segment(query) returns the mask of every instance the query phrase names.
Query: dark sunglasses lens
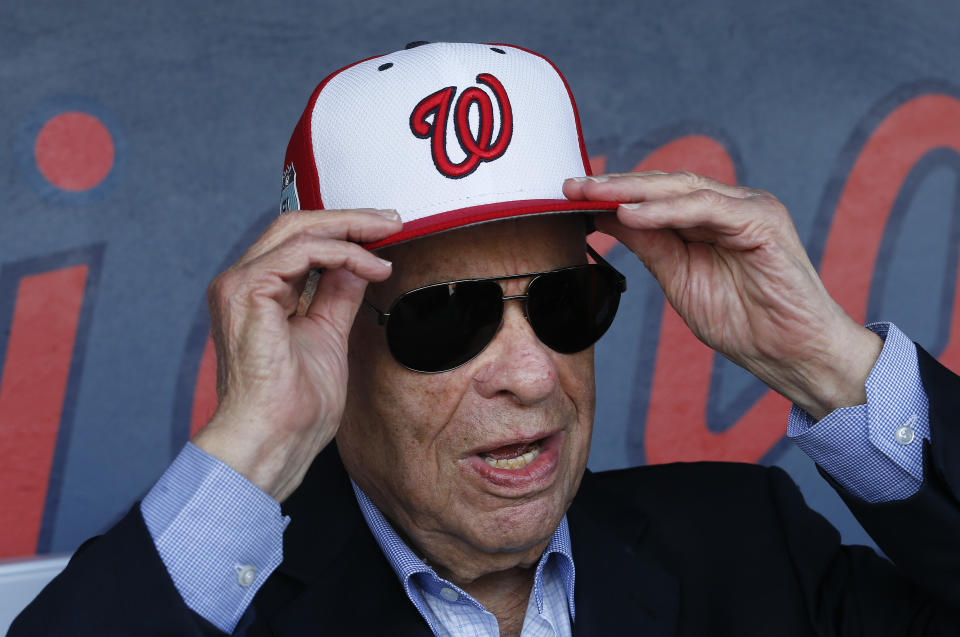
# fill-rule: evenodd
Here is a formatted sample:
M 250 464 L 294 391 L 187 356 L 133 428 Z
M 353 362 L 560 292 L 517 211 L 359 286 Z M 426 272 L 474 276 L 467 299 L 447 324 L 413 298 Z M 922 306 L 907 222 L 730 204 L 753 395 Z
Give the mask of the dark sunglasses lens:
M 616 274 L 608 268 L 598 265 L 589 265 L 541 275 L 532 282 L 528 291 L 527 310 L 531 325 L 540 340 L 549 347 L 561 353 L 574 353 L 584 350 L 597 341 L 611 325 L 619 305 L 620 293 Z
M 481 352 L 492 339 L 500 325 L 503 307 L 501 287 L 494 281 L 468 281 L 460 283 L 442 284 L 412 291 L 398 298 L 391 308 L 386 327 L 386 337 L 391 353 L 398 362 L 414 371 L 431 372 L 446 371 L 462 365 Z

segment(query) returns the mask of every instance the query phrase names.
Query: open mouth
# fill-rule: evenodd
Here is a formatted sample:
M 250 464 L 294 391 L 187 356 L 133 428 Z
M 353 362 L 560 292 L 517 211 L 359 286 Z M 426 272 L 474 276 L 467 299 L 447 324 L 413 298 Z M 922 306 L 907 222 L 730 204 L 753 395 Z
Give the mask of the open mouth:
M 464 459 L 463 467 L 479 479 L 486 488 L 493 488 L 512 497 L 546 489 L 555 480 L 560 464 L 560 454 L 566 434 L 562 431 L 541 437 L 509 441 L 499 446 L 476 449 Z
M 513 471 L 523 468 L 535 460 L 540 454 L 540 440 L 535 440 L 531 442 L 526 442 L 514 445 L 509 445 L 481 453 L 480 457 L 489 465 L 498 469 L 506 469 Z
M 540 454 L 541 450 L 540 439 L 532 442 L 508 445 L 492 450 L 480 453 L 481 458 L 492 467 L 500 469 L 513 470 L 518 470 L 533 462 Z

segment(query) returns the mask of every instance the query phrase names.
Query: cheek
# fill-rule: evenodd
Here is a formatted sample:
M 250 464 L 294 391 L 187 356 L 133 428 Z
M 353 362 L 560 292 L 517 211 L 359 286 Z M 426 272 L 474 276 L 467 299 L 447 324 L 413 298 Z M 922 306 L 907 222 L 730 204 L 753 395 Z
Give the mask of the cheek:
M 449 446 L 448 438 L 451 434 L 449 423 L 455 414 L 464 394 L 460 385 L 434 375 L 421 374 L 404 369 L 393 363 L 391 358 L 390 364 L 381 367 L 393 368 L 387 373 L 369 375 L 362 392 L 348 392 L 351 396 L 348 400 L 353 414 L 362 414 L 365 425 L 368 429 L 375 430 L 404 456 L 412 454 L 424 456 L 428 450 L 439 450 Z M 351 415 L 351 421 L 356 419 Z
M 347 411 L 378 412 L 388 416 L 385 420 L 397 419 L 418 422 L 428 422 L 442 416 L 445 407 L 450 410 L 455 406 L 456 396 L 462 392 L 455 382 L 450 382 L 447 374 L 426 374 L 410 371 L 395 362 L 387 346 L 383 328 L 370 321 L 358 321 L 351 332 L 348 348 L 348 364 L 349 374 Z
M 390 485 L 390 491 L 420 491 L 424 483 L 436 486 L 437 480 L 424 480 L 423 477 L 436 477 L 446 463 L 441 462 L 455 445 L 449 439 L 451 432 L 448 425 L 462 397 L 463 387 L 455 379 L 409 371 L 396 364 L 387 350 L 382 336 L 367 327 L 352 332 L 349 353 L 350 376 L 345 410 L 337 440 L 345 464 L 358 482 Z
M 573 474 L 583 473 L 589 455 L 594 417 L 596 393 L 594 378 L 594 368 L 593 347 L 583 352 L 563 357 L 562 363 L 557 366 L 559 383 L 565 396 L 574 406 L 578 426 L 570 432 L 569 445 L 570 461 Z
M 592 424 L 596 393 L 594 371 L 594 352 L 592 347 L 587 350 L 572 355 L 562 356 L 557 365 L 558 381 L 562 391 L 569 400 L 573 403 L 579 414 L 581 421 L 588 420 Z

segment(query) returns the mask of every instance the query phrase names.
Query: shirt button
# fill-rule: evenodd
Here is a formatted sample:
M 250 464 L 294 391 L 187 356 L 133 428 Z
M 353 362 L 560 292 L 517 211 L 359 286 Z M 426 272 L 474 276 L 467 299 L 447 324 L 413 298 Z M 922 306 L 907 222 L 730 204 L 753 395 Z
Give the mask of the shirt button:
M 440 595 L 446 600 L 450 602 L 454 602 L 458 600 L 459 594 L 452 588 L 445 587 L 440 590 Z
M 237 568 L 238 575 L 237 579 L 240 586 L 244 587 L 248 587 L 252 584 L 256 577 L 257 571 L 255 567 L 248 565 L 244 565 Z
M 900 426 L 895 433 L 895 438 L 898 443 L 902 445 L 909 445 L 914 440 L 915 436 L 914 430 L 908 426 Z

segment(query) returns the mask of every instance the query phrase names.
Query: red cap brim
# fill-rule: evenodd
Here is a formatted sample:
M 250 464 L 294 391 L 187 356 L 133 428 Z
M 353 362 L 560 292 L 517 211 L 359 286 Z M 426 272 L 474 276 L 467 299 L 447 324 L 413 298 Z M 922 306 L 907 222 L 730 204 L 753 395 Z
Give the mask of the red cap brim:
M 616 202 L 556 199 L 538 199 L 501 202 L 465 208 L 439 213 L 405 223 L 401 231 L 383 239 L 363 245 L 370 251 L 454 229 L 500 220 L 534 215 L 568 213 L 586 213 L 615 211 L 620 204 Z

